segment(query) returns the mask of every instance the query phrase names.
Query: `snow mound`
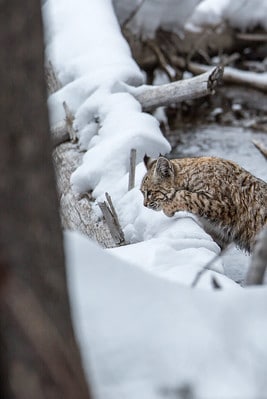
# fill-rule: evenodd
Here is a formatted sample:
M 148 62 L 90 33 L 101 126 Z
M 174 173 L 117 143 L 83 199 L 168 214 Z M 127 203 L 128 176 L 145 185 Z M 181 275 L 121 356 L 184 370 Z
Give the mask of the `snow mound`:
M 233 289 L 228 285 L 228 289 L 212 291 L 190 289 L 182 285 L 158 278 L 124 261 L 119 260 L 77 233 L 66 232 L 65 241 L 69 289 L 71 296 L 72 312 L 77 335 L 81 348 L 86 373 L 97 398 L 110 399 L 124 398 L 131 399 L 155 399 L 167 397 L 186 397 L 177 395 L 185 389 L 194 397 L 207 399 L 264 398 L 267 387 L 266 373 L 267 357 L 266 332 L 267 328 L 267 292 L 263 289 Z M 230 282 L 225 277 L 209 271 L 221 281 Z
M 217 1 L 209 0 L 203 0 L 196 8 L 187 22 L 187 28 L 189 29 L 200 28 L 206 26 L 216 26 L 223 22 L 227 22 L 232 28 L 237 28 L 243 31 L 248 31 L 258 27 L 267 30 L 267 22 L 266 18 L 267 12 L 267 0 L 256 0 L 252 1 L 244 0 L 237 0 L 233 1 L 227 0 L 221 0 Z

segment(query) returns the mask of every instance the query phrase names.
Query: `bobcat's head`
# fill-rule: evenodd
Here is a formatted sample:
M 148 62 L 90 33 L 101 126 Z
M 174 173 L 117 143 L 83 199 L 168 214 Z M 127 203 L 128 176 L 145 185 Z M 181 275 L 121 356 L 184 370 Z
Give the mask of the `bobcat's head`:
M 144 160 L 145 165 L 147 169 L 147 172 L 144 177 L 140 188 L 142 193 L 144 197 L 144 206 L 145 206 L 159 212 L 162 208 L 162 203 L 166 202 L 170 200 L 174 197 L 175 193 L 174 184 L 174 171 L 172 163 L 165 157 L 161 156 L 156 160 L 150 158 L 145 155 Z

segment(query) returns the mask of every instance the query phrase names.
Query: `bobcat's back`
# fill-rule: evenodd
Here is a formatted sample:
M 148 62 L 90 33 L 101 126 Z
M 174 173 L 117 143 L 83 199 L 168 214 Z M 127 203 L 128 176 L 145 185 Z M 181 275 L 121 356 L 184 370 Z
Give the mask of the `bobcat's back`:
M 200 217 L 207 229 L 222 246 L 233 241 L 241 248 L 250 252 L 257 234 L 267 222 L 267 183 L 257 178 L 235 163 L 221 158 L 213 157 L 186 158 L 169 160 L 163 156 L 157 160 L 145 159 L 147 172 L 143 179 L 141 188 L 144 198 L 144 205 L 155 210 L 163 210 L 166 215 L 173 216 L 176 211 L 188 211 Z

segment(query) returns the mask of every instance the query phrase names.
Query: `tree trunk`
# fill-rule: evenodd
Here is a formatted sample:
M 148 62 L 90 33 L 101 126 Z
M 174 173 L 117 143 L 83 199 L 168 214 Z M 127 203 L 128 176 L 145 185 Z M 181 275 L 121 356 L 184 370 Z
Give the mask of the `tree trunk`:
M 1 371 L 5 370 L 6 378 L 1 375 L 1 389 L 5 397 L 21 399 L 89 398 L 89 396 L 72 327 L 66 281 L 63 250 L 54 172 L 52 164 L 43 66 L 43 41 L 40 3 L 33 0 L 5 0 L 1 3 L 0 22 L 1 57 L 0 70 L 1 89 L 0 94 L 0 168 L 1 172 L 0 189 L 0 295 L 1 303 L 0 318 L 4 352 L 1 350 Z

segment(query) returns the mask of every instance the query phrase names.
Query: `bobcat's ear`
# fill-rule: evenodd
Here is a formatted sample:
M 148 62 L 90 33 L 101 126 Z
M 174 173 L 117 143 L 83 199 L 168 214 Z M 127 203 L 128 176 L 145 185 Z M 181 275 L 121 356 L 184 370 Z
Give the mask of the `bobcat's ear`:
M 145 155 L 143 159 L 145 165 L 147 170 L 149 170 L 150 169 L 152 165 L 155 161 L 153 158 L 149 157 L 145 154 Z
M 155 170 L 155 177 L 165 178 L 173 176 L 174 173 L 172 165 L 170 161 L 166 158 L 162 156 L 160 156 L 157 161 L 156 167 Z

